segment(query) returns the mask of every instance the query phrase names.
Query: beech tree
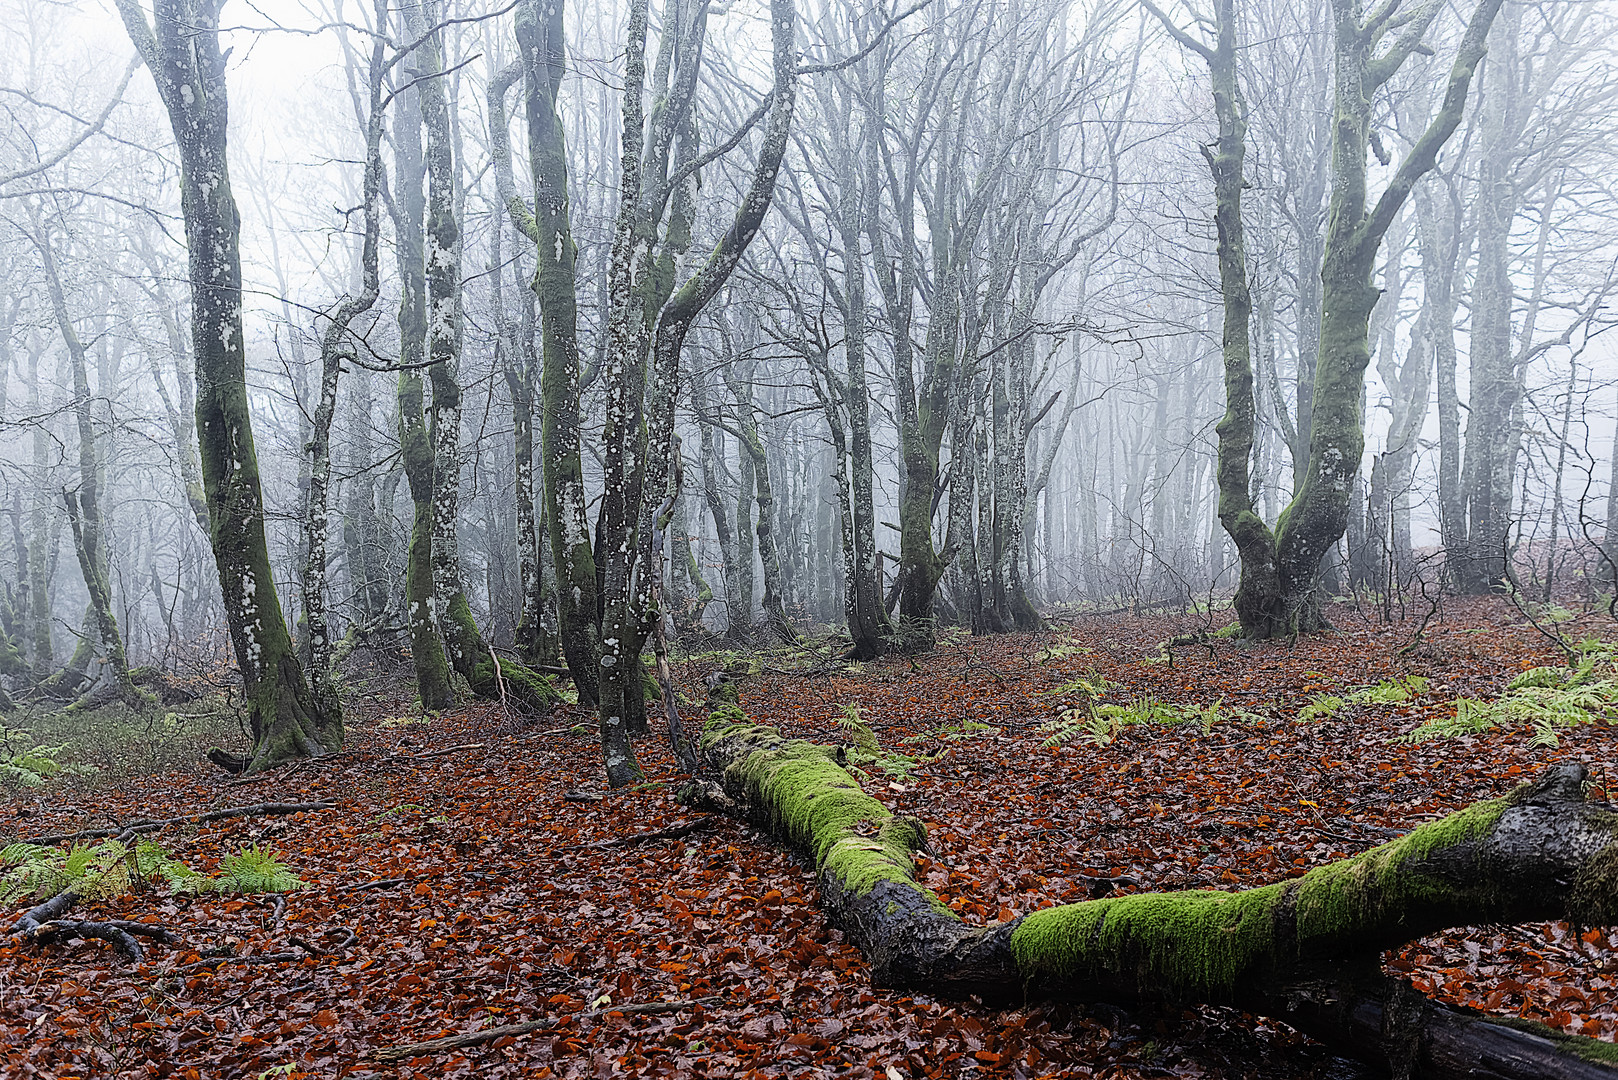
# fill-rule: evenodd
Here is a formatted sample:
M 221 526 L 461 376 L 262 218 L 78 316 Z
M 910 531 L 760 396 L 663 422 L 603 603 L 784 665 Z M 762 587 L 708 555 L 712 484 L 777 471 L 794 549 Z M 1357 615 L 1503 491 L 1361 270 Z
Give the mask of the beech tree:
M 1175 29 L 1176 38 L 1205 57 L 1213 70 L 1220 137 L 1216 151 L 1207 153 L 1215 177 L 1221 284 L 1225 299 L 1226 419 L 1221 423 L 1220 514 L 1240 553 L 1243 571 L 1235 605 L 1245 635 L 1257 638 L 1314 630 L 1324 625 L 1317 585 L 1323 559 L 1345 532 L 1364 443 L 1360 398 L 1370 354 L 1369 321 L 1380 293 L 1371 280 L 1381 242 L 1418 180 L 1436 165 L 1439 151 L 1461 123 L 1473 73 L 1480 60 L 1500 0 L 1481 0 L 1468 20 L 1439 109 L 1374 203 L 1367 190 L 1367 162 L 1372 136 L 1372 99 L 1418 48 L 1440 9 L 1433 5 L 1399 19 L 1396 0 L 1365 14 L 1347 0 L 1333 0 L 1336 65 L 1332 196 L 1322 274 L 1323 316 L 1311 406 L 1309 466 L 1273 531 L 1252 512 L 1248 475 L 1254 413 L 1248 324 L 1251 311 L 1241 225 L 1245 125 L 1235 63 L 1233 4 L 1221 6 L 1217 45 L 1210 48 Z
M 193 354 L 197 381 L 196 418 L 201 470 L 226 621 L 245 688 L 253 743 L 246 768 L 255 772 L 297 757 L 314 757 L 339 749 L 344 741 L 341 718 L 324 714 L 301 668 L 281 611 L 265 541 L 263 503 L 246 381 L 239 216 L 231 188 L 226 150 L 228 106 L 224 59 L 219 49 L 217 0 L 154 0 L 151 20 L 136 0 L 118 0 L 118 11 L 168 113 L 181 164 L 182 207 L 190 259 Z

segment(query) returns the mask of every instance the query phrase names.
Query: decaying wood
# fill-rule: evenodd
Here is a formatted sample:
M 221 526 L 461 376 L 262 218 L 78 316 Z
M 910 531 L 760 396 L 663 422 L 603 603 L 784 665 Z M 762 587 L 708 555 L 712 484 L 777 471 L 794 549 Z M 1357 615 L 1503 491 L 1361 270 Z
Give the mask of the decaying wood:
M 737 815 L 808 855 L 816 866 L 822 908 L 870 961 L 878 986 L 1022 1002 L 1041 998 L 1136 1003 L 1231 1005 L 1282 1020 L 1350 1055 L 1406 1075 L 1500 1078 L 1618 1078 L 1618 1053 L 1597 1040 L 1519 1030 L 1506 1021 L 1441 1006 L 1381 975 L 1380 953 L 1431 933 L 1479 923 L 1515 923 L 1565 919 L 1591 926 L 1618 922 L 1618 812 L 1585 799 L 1583 765 L 1559 765 L 1504 798 L 1481 803 L 1362 854 L 1260 890 L 1119 895 L 1037 912 L 991 926 L 967 926 L 915 880 L 913 855 L 926 841 L 921 822 L 898 818 L 860 789 L 831 748 L 784 740 L 772 729 L 750 724 L 720 686 L 702 744 L 705 777 L 735 802 Z

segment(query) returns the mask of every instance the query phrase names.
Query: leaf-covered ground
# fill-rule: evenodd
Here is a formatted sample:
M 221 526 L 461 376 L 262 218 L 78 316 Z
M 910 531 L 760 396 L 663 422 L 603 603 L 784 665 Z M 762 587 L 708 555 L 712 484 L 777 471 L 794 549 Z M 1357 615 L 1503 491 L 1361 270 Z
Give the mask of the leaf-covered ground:
M 678 839 L 608 847 L 603 842 L 692 820 L 671 798 L 671 764 L 658 735 L 640 747 L 651 784 L 592 803 L 563 797 L 599 787 L 598 749 L 567 727 L 590 718 L 575 709 L 523 725 L 482 704 L 427 723 L 410 723 L 407 690 L 396 701 L 373 691 L 351 705 L 351 748 L 341 756 L 237 784 L 206 767 L 97 789 L 35 788 L 0 800 L 0 839 L 270 800 L 335 800 L 335 810 L 166 829 L 162 842 L 203 871 L 249 842 L 275 847 L 309 887 L 288 895 L 283 915 L 268 901 L 146 892 L 84 907 L 98 916 L 160 921 L 184 935 L 180 949 L 153 944 L 143 966 L 123 968 L 102 942 L 43 948 L 0 937 L 0 1071 L 9 1076 L 447 1076 L 846 1076 L 1353 1077 L 1359 1070 L 1280 1026 L 1221 1009 L 1124 1013 L 1093 1007 L 1035 1005 L 1011 1011 L 872 989 L 863 959 L 821 920 L 807 868 L 749 828 L 726 820 Z M 1493 697 L 1523 668 L 1555 661 L 1544 639 L 1495 603 L 1459 607 L 1402 658 L 1414 627 L 1381 628 L 1339 612 L 1339 634 L 1252 647 L 1226 641 L 1183 647 L 1166 663 L 1158 644 L 1192 620 L 1088 616 L 1039 634 L 955 641 L 929 656 L 852 667 L 772 654 L 742 686 L 742 704 L 757 717 L 824 742 L 850 738 L 839 718 L 854 704 L 879 739 L 893 773 L 872 765 L 867 790 L 929 823 L 933 852 L 919 875 L 968 920 L 989 920 L 1110 890 L 1252 887 L 1355 853 L 1419 822 L 1505 790 L 1551 761 L 1583 760 L 1605 786 L 1616 735 L 1603 724 L 1562 730 L 1558 747 L 1532 746 L 1526 727 L 1411 745 L 1394 740 L 1426 720 L 1453 715 L 1455 697 Z M 1618 1034 L 1618 934 L 1552 924 L 1457 933 L 1416 943 L 1386 963 L 1434 995 L 1608 1039 Z M 1051 748 L 1048 724 L 1087 699 L 1103 704 L 1220 705 L 1191 723 L 1139 723 Z M 556 1030 L 390 1064 L 376 1060 L 381 1049 L 512 1022 L 550 1018 Z M 1429 681 L 1407 702 L 1352 702 L 1355 689 L 1415 674 Z M 668 1000 L 700 1003 L 661 1015 L 615 1015 L 612 1008 Z M 1352 699 L 1333 715 L 1300 721 L 1299 710 L 1329 696 Z M 712 661 L 692 660 L 680 672 L 692 695 Z

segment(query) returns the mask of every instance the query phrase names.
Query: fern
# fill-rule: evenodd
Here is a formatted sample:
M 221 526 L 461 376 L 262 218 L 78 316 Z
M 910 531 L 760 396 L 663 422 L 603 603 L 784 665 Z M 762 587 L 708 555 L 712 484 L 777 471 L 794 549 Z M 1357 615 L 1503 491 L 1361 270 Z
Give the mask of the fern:
M 226 893 L 279 893 L 293 891 L 306 884 L 278 860 L 275 852 L 250 844 L 237 855 L 227 857 L 222 861 L 219 873 L 208 880 L 208 891 Z
M 867 777 L 871 775 L 871 768 L 892 776 L 906 778 L 919 767 L 934 758 L 902 754 L 883 750 L 874 731 L 864 719 L 860 706 L 847 703 L 837 721 L 849 735 L 851 741 L 848 750 L 851 771 Z
M 1145 723 L 1170 724 L 1198 721 L 1208 724 L 1208 711 L 1195 706 L 1177 707 L 1148 694 L 1128 705 L 1108 704 L 1067 709 L 1041 728 L 1048 733 L 1043 745 L 1051 749 L 1078 739 L 1098 746 L 1109 746 L 1126 727 Z M 1209 707 L 1217 720 L 1218 709 L 1216 705 Z
M 1100 746 L 1110 745 L 1122 727 L 1115 715 L 1100 715 L 1089 710 L 1070 709 L 1063 712 L 1057 719 L 1041 726 L 1048 734 L 1043 744 L 1048 748 L 1054 748 L 1078 739 Z
M 1407 675 L 1391 680 L 1385 680 L 1375 685 L 1363 687 L 1349 696 L 1346 702 L 1356 704 L 1397 704 L 1406 702 L 1425 692 L 1430 681 L 1422 676 Z
M 1036 653 L 1034 659 L 1036 663 L 1044 664 L 1081 655 L 1092 653 L 1093 649 L 1079 644 L 1077 640 L 1072 638 L 1064 638 L 1058 640 Z
M 1413 742 L 1477 733 L 1492 727 L 1526 724 L 1532 729 L 1529 746 L 1552 748 L 1560 744 L 1559 730 L 1618 719 L 1618 674 L 1613 671 L 1610 655 L 1594 649 L 1587 649 L 1576 667 L 1534 667 L 1512 678 L 1505 691 L 1495 702 L 1457 699 L 1455 717 L 1428 721 L 1402 737 L 1398 741 Z
M 1102 674 L 1093 670 L 1087 674 L 1059 685 L 1048 692 L 1053 695 L 1070 695 L 1077 694 L 1092 698 L 1104 697 L 1109 689 L 1108 682 Z
M 1301 722 L 1308 722 L 1320 719 L 1328 719 L 1336 715 L 1348 702 L 1341 696 L 1320 694 L 1314 697 L 1309 704 L 1302 707 L 1297 714 L 1297 719 Z
M 845 704 L 837 721 L 842 728 L 849 733 L 853 748 L 863 753 L 874 754 L 880 751 L 879 743 L 874 731 L 864 719 L 860 707 L 853 704 Z
M 163 882 L 172 893 L 256 893 L 292 891 L 304 884 L 270 852 L 251 846 L 223 860 L 219 874 L 209 878 L 181 862 L 155 842 L 141 841 L 132 848 L 113 839 L 96 844 L 80 843 L 67 850 L 18 842 L 0 850 L 0 904 L 27 899 L 44 899 L 70 889 L 87 899 L 106 899 L 126 893 L 135 881 Z

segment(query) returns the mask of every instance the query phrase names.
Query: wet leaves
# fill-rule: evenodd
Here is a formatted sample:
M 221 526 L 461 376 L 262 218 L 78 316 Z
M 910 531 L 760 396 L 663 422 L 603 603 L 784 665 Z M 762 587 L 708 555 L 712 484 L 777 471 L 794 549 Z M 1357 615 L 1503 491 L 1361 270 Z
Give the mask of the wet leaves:
M 184 948 L 154 947 L 142 969 L 122 970 L 100 942 L 43 950 L 0 939 L 0 1070 L 9 1075 L 251 1076 L 285 1065 L 293 1076 L 896 1076 L 1299 1077 L 1355 1075 L 1289 1030 L 1223 1009 L 1167 1010 L 1130 1016 L 1101 1007 L 1042 1006 L 1008 1011 L 872 989 L 864 962 L 819 916 L 811 875 L 796 858 L 734 821 L 646 843 L 607 843 L 692 820 L 670 797 L 673 764 L 653 739 L 641 747 L 653 785 L 581 803 L 567 796 L 598 789 L 598 750 L 585 738 L 510 729 L 495 709 L 478 705 L 431 725 L 390 726 L 407 701 L 356 702 L 350 752 L 258 782 L 255 799 L 335 799 L 337 810 L 278 819 L 220 821 L 165 829 L 163 843 L 201 868 L 245 843 L 272 844 L 311 887 L 290 896 L 284 920 L 251 900 L 143 894 L 91 906 L 98 917 L 158 920 L 182 933 Z M 835 742 L 846 705 L 858 706 L 885 750 L 935 758 L 900 781 L 876 775 L 867 790 L 927 823 L 931 853 L 919 859 L 918 876 L 967 920 L 990 922 L 1050 904 L 1125 891 L 1259 885 L 1365 849 L 1418 822 L 1504 790 L 1550 761 L 1584 759 L 1604 785 L 1614 737 L 1604 726 L 1571 730 L 1554 750 L 1496 733 L 1411 746 L 1390 741 L 1465 697 L 1494 695 L 1525 666 L 1548 661 L 1530 633 L 1500 624 L 1497 608 L 1479 604 L 1432 635 L 1428 656 L 1402 665 L 1394 656 L 1406 633 L 1361 626 L 1299 645 L 1193 647 L 1162 664 L 1156 643 L 1187 628 L 1175 620 L 1085 619 L 1056 633 L 972 640 L 917 660 L 877 661 L 851 673 L 797 672 L 784 660 L 742 685 L 743 706 L 792 733 Z M 1386 962 L 1433 995 L 1608 1038 L 1618 1032 L 1618 939 L 1555 924 L 1452 934 L 1415 943 Z M 239 788 L 200 770 L 69 796 L 25 793 L 0 806 L 0 820 L 23 836 L 106 825 L 103 815 L 169 817 L 241 802 Z M 1223 704 L 1214 723 L 1130 724 L 1108 745 L 1045 746 L 1041 725 L 1079 699 L 1062 689 L 1097 675 L 1118 704 L 1149 695 L 1174 706 Z M 388 1064 L 374 1059 L 381 1048 L 529 1021 L 547 1021 L 544 1031 Z M 1349 701 L 1333 715 L 1299 723 L 1297 712 L 1313 700 L 1412 674 L 1431 681 L 1408 701 Z M 613 1008 L 701 999 L 686 1012 L 629 1016 Z M 582 713 L 546 720 L 544 731 L 587 719 Z M 695 696 L 702 670 L 682 672 Z

